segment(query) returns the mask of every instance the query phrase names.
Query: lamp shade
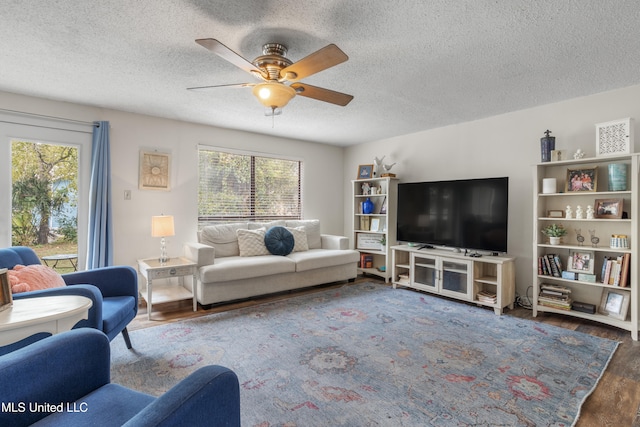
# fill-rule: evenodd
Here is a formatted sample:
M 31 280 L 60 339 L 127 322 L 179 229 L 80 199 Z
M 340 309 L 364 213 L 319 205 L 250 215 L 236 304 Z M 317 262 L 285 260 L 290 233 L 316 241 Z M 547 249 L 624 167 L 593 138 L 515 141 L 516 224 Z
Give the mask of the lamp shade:
M 151 233 L 152 237 L 162 237 L 173 236 L 175 235 L 174 226 L 174 217 L 171 215 L 162 215 L 160 216 L 152 216 L 151 227 Z
M 279 83 L 268 82 L 266 83 L 257 84 L 253 89 L 253 93 L 257 98 L 265 107 L 274 108 L 283 108 L 296 94 L 295 90 L 289 86 Z

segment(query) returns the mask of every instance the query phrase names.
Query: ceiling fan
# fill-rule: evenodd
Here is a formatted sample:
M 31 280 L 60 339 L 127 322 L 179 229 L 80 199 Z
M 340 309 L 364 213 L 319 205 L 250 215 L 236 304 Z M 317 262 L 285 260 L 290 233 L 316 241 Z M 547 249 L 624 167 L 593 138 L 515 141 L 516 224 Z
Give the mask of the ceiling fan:
M 348 60 L 348 56 L 334 44 L 330 44 L 294 63 L 286 57 L 287 47 L 279 43 L 268 43 L 263 46 L 263 54 L 250 62 L 220 42 L 215 39 L 208 38 L 195 40 L 197 43 L 238 67 L 248 72 L 262 82 L 256 83 L 247 83 L 194 87 L 187 90 L 199 90 L 223 87 L 253 87 L 253 93 L 264 106 L 270 109 L 271 114 L 276 114 L 276 109 L 281 109 L 294 97 L 298 95 L 341 106 L 345 106 L 352 100 L 353 96 L 300 82 L 299 80 L 339 64 Z

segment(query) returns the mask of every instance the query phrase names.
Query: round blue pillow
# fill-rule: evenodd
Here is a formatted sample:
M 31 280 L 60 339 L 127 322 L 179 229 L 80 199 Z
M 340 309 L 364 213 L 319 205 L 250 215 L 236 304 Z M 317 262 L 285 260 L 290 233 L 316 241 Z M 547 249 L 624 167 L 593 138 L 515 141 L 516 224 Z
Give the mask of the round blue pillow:
M 283 226 L 273 226 L 266 232 L 264 240 L 266 247 L 271 254 L 283 256 L 288 255 L 293 249 L 295 243 L 293 234 Z

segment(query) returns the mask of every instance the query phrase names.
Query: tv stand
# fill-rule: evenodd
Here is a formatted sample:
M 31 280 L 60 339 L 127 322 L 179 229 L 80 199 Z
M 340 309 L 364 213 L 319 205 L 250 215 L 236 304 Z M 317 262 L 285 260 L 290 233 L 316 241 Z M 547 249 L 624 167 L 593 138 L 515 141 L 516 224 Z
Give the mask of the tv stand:
M 515 293 L 515 258 L 506 256 L 494 256 L 480 258 L 478 253 L 475 257 L 464 254 L 434 248 L 426 254 L 420 248 L 403 245 L 391 246 L 392 256 L 392 279 L 393 287 L 401 286 L 475 303 L 479 305 L 493 308 L 496 315 L 500 315 L 505 307 L 514 309 Z

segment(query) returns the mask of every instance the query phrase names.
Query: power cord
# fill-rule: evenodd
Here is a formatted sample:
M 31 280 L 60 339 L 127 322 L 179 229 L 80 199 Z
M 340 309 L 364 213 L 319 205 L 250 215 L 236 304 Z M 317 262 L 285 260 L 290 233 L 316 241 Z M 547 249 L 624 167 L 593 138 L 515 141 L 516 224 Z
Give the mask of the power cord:
M 523 308 L 530 310 L 532 310 L 533 306 L 532 300 L 529 296 L 529 291 L 533 289 L 533 287 L 529 286 L 526 291 L 526 295 L 522 296 L 520 296 L 516 294 L 516 299 L 515 301 L 517 305 Z

